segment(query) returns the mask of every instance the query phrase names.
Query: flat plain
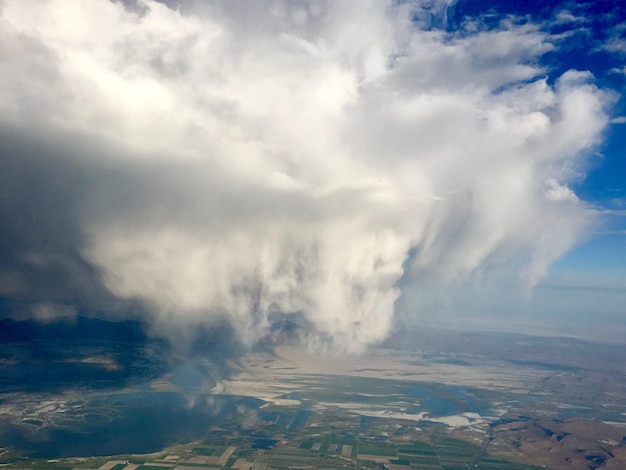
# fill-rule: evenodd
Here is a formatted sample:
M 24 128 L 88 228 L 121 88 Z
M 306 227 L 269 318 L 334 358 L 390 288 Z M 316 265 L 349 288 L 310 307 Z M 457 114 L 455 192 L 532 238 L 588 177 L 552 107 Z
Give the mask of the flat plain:
M 235 356 L 218 357 L 208 352 L 176 359 L 148 340 L 119 343 L 107 338 L 82 343 L 54 342 L 44 338 L 2 342 L 2 387 L 0 395 L 0 463 L 9 468 L 42 468 L 73 469 L 230 468 L 262 470 L 272 468 L 386 468 L 390 470 L 435 469 L 625 468 L 626 462 L 626 412 L 625 347 L 570 338 L 423 329 L 402 334 L 360 356 L 323 355 L 287 344 Z

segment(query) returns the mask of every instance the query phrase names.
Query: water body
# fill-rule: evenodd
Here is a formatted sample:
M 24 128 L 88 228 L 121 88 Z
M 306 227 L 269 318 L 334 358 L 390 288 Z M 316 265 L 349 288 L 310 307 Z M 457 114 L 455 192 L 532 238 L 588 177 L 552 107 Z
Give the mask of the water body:
M 440 390 L 433 390 L 432 387 L 417 385 L 409 388 L 408 394 L 417 398 L 423 411 L 427 411 L 433 416 L 438 417 L 454 415 L 458 414 L 463 411 L 459 401 L 445 396 L 447 394 L 442 394 Z
M 253 441 L 252 446 L 255 450 L 256 449 L 266 450 L 271 448 L 278 443 L 278 440 L 270 438 L 258 438 Z
M 249 410 L 257 410 L 265 402 L 253 398 L 225 396 L 195 395 L 191 401 L 189 396 L 173 392 L 141 392 L 105 395 L 88 401 L 80 410 L 81 415 L 67 418 L 73 425 L 69 428 L 60 426 L 48 426 L 33 434 L 31 430 L 19 425 L 0 426 L 0 447 L 13 447 L 22 449 L 30 456 L 36 458 L 58 458 L 74 456 L 90 456 L 156 452 L 167 446 L 202 438 L 211 425 L 236 417 L 242 406 Z
M 453 385 L 447 385 L 446 389 L 448 393 L 463 404 L 463 412 L 472 412 L 480 414 L 482 416 L 486 416 L 490 415 L 492 411 L 492 407 L 491 403 L 476 396 L 476 391 L 463 386 Z

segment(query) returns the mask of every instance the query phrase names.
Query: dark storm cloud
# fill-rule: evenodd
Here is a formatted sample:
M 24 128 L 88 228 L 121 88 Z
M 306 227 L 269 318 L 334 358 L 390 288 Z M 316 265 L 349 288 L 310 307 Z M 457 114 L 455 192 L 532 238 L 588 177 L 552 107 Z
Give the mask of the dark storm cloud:
M 86 192 L 85 169 L 82 161 L 68 156 L 66 145 L 54 142 L 54 136 L 43 140 L 38 137 L 18 135 L 13 129 L 0 129 L 0 219 L 2 223 L 0 234 L 0 270 L 2 294 L 42 301 L 63 301 L 74 300 L 104 293 L 99 284 L 95 270 L 81 256 L 79 252 L 83 237 L 76 223 L 82 200 Z

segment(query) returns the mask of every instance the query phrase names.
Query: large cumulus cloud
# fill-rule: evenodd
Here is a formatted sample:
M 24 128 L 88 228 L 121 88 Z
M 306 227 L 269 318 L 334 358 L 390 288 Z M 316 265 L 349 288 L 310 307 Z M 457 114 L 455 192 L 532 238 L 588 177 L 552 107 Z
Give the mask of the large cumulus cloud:
M 450 281 L 493 266 L 515 270 L 528 285 L 540 279 L 549 264 L 582 237 L 595 215 L 568 187 L 579 177 L 607 122 L 606 107 L 612 96 L 596 87 L 590 73 L 572 70 L 553 78 L 541 65 L 541 56 L 556 47 L 552 38 L 533 24 L 504 20 L 498 28 L 484 28 L 478 19 L 454 34 L 433 28 L 433 12 L 445 12 L 450 3 L 283 1 L 182 2 L 176 5 L 146 0 L 132 2 L 50 0 L 42 1 L 4 0 L 0 12 L 0 128 L 2 132 L 2 239 L 5 246 L 0 274 L 3 295 L 29 297 L 41 302 L 83 302 L 107 297 L 140 301 L 157 326 L 165 330 L 227 320 L 237 329 L 242 340 L 251 344 L 275 332 L 276 319 L 295 318 L 307 327 L 299 332 L 303 340 L 355 351 L 385 338 L 392 324 L 395 303 L 404 292 L 418 291 L 421 279 Z

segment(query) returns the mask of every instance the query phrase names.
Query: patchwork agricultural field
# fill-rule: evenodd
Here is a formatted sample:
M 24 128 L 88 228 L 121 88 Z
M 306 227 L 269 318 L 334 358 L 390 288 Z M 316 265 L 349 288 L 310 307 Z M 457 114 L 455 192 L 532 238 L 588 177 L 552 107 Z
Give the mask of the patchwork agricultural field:
M 30 468 L 123 470 L 200 469 L 230 468 L 239 470 L 294 469 L 338 469 L 349 468 L 403 470 L 422 469 L 451 470 L 472 468 L 477 469 L 528 470 L 541 468 L 504 459 L 485 453 L 481 446 L 435 433 L 422 442 L 396 438 L 387 440 L 343 437 L 333 434 L 302 439 L 296 436 L 282 436 L 266 448 L 259 448 L 258 439 L 253 436 L 225 436 L 215 441 L 205 440 L 190 444 L 171 448 L 155 454 L 140 456 L 119 456 L 109 461 L 105 458 L 28 461 Z

